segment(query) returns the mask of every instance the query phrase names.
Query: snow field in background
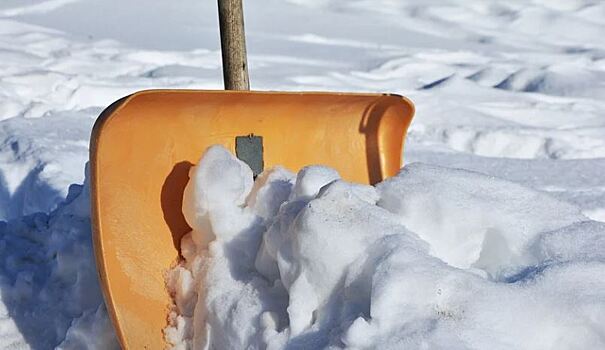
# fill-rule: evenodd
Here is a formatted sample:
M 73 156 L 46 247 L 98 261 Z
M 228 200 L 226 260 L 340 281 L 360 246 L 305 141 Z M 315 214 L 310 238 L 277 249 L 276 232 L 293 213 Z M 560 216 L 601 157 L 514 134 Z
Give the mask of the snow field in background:
M 566 184 L 594 176 L 581 170 L 603 166 L 605 143 L 604 101 L 605 49 L 601 36 L 605 29 L 605 3 L 588 0 L 566 1 L 464 1 L 443 0 L 427 3 L 423 1 L 264 0 L 246 6 L 251 83 L 255 89 L 294 90 L 371 91 L 400 93 L 413 99 L 418 114 L 411 128 L 405 157 L 435 164 L 449 164 L 452 158 L 467 157 L 462 167 L 503 177 L 484 164 L 488 163 L 511 169 L 504 177 L 516 181 L 533 171 L 531 188 L 552 192 L 561 199 L 570 200 L 596 219 L 605 208 L 605 179 L 589 186 L 552 186 L 549 176 L 570 160 L 580 164 L 574 172 L 566 174 Z M 0 123 L 6 135 L 0 134 L 0 175 L 7 183 L 5 195 L 0 191 L 1 216 L 7 219 L 53 209 L 66 196 L 69 183 L 82 183 L 82 171 L 92 119 L 111 102 L 136 90 L 152 88 L 222 88 L 215 3 L 183 0 L 177 5 L 161 1 L 133 0 L 127 4 L 114 0 L 35 0 L 27 3 L 9 0 L 0 4 L 0 96 L 0 119 L 17 119 Z M 546 170 L 527 169 L 524 160 L 541 160 Z M 49 117 L 49 123 L 32 119 Z M 76 129 L 63 136 L 65 128 Z

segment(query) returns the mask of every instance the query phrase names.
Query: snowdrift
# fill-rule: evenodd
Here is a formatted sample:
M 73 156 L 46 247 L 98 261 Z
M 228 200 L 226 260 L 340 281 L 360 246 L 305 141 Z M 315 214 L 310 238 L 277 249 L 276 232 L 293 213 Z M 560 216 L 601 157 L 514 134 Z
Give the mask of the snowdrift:
M 208 149 L 198 164 L 191 171 L 182 207 L 192 231 L 181 240 L 184 261 L 169 273 L 168 286 L 176 302 L 165 335 L 174 348 L 269 348 L 366 348 L 531 349 L 584 349 L 604 347 L 605 296 L 605 224 L 588 220 L 578 208 L 516 184 L 474 172 L 415 163 L 407 166 L 396 176 L 374 187 L 343 182 L 334 170 L 321 166 L 308 166 L 295 175 L 279 167 L 264 172 L 254 183 L 249 167 L 218 145 Z

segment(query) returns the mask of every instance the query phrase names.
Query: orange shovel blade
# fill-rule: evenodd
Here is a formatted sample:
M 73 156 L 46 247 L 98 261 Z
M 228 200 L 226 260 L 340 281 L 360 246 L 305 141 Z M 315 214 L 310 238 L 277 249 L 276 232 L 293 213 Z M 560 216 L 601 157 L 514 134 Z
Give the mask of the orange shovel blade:
M 118 101 L 104 111 L 96 122 L 91 139 L 91 175 L 92 211 L 95 253 L 105 300 L 119 339 L 124 349 L 160 349 L 165 347 L 162 330 L 166 327 L 171 299 L 165 288 L 165 272 L 178 260 L 180 238 L 190 230 L 181 212 L 183 190 L 188 180 L 188 170 L 209 146 L 219 143 L 235 153 L 235 137 L 253 134 L 262 137 L 264 168 L 280 164 L 294 172 L 309 164 L 322 164 L 335 168 L 345 180 L 373 184 L 395 174 L 400 169 L 403 142 L 414 112 L 412 102 L 400 96 L 373 94 L 244 92 L 219 91 L 158 90 L 140 92 Z

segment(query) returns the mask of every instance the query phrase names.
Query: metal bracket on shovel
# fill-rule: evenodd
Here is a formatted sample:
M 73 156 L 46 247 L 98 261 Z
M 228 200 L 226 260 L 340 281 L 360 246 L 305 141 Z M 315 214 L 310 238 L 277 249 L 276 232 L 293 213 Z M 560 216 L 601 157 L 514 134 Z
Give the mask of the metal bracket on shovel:
M 246 136 L 238 136 L 235 138 L 236 142 L 235 149 L 237 158 L 244 162 L 252 169 L 254 178 L 256 178 L 259 174 L 263 172 L 264 168 L 263 145 L 263 140 L 262 136 L 258 136 L 251 134 Z

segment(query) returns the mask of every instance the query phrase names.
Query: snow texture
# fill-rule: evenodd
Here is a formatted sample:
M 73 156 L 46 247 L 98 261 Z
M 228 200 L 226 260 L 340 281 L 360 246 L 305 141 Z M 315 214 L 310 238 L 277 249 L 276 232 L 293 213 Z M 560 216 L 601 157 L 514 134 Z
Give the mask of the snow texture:
M 605 41 L 605 2 L 590 0 L 433 0 L 258 0 L 245 3 L 248 52 L 252 88 L 266 90 L 312 90 L 390 92 L 405 95 L 415 101 L 417 113 L 405 145 L 406 163 L 422 162 L 403 171 L 423 176 L 402 176 L 362 195 L 359 189 L 351 191 L 397 216 L 426 245 L 429 255 L 461 271 L 473 270 L 501 290 L 506 280 L 549 271 L 546 262 L 593 260 L 602 253 L 601 223 L 588 221 L 557 228 L 581 215 L 605 222 Z M 85 187 L 83 170 L 88 159 L 88 140 L 94 119 L 110 102 L 138 90 L 153 88 L 222 89 L 216 1 L 106 0 L 4 0 L 0 1 L 0 275 L 0 349 L 109 347 L 115 344 L 97 284 L 90 243 L 89 212 Z M 317 195 L 312 192 L 334 176 L 326 169 L 310 168 L 300 184 L 285 168 L 262 177 L 271 187 L 256 181 L 245 205 L 264 221 L 277 217 L 280 203 L 289 200 L 292 217 L 304 202 Z M 577 285 L 578 306 L 565 315 L 577 315 L 583 302 L 598 300 L 582 283 L 598 282 L 599 272 L 587 268 L 551 287 L 536 282 L 533 290 L 520 281 L 527 298 L 541 297 L 523 314 L 543 323 L 550 319 L 551 305 L 545 294 Z M 486 334 L 501 334 L 506 317 L 522 317 L 500 299 L 490 300 L 481 283 L 468 282 L 468 286 L 484 292 L 469 302 L 466 314 L 485 308 L 499 307 L 503 314 Z M 254 269 L 265 276 L 277 276 L 279 268 L 271 257 L 279 247 L 269 246 L 254 261 Z M 414 207 L 391 207 L 397 203 L 422 202 L 422 188 L 440 187 L 443 193 L 433 193 L 433 206 L 423 214 Z M 276 316 L 263 316 L 266 329 L 286 329 L 274 322 L 288 318 L 276 311 Z M 473 230 L 467 243 L 452 250 L 449 245 L 464 235 L 466 230 Z M 511 288 L 510 303 L 520 306 L 527 301 Z M 497 195 L 510 196 L 524 211 L 513 209 Z M 296 314 L 297 332 L 308 322 L 306 313 Z M 468 177 L 486 188 L 482 194 L 462 180 Z M 299 200 L 289 199 L 290 187 L 297 182 Z M 466 169 L 442 174 L 430 166 Z M 194 214 L 217 210 L 209 201 Z M 473 172 L 496 176 L 502 181 L 473 176 Z M 517 320 L 520 334 L 533 328 Z M 397 197 L 401 186 L 411 201 Z M 368 332 L 384 330 L 357 323 Z M 273 286 L 271 290 L 281 296 L 285 287 Z M 582 331 L 570 324 L 564 334 Z M 458 305 L 455 292 L 446 305 Z M 451 219 L 475 213 L 464 222 Z M 532 238 L 541 229 L 552 232 Z M 472 333 L 473 324 L 460 327 Z M 438 334 L 452 334 L 437 326 Z M 365 244 L 361 234 L 355 244 Z M 282 303 L 271 308 L 283 311 Z M 244 215 L 237 210 L 228 215 Z
M 50 214 L 40 213 L 29 215 L 20 219 L 0 223 L 0 254 L 3 258 L 0 262 L 0 289 L 2 301 L 0 305 L 0 345 L 6 349 L 29 348 L 40 349 L 57 347 L 63 349 L 115 349 L 119 348 L 102 300 L 94 258 L 92 253 L 89 186 L 86 180 L 83 185 L 72 185 L 65 201 Z
M 182 211 L 193 230 L 182 239 L 183 262 L 169 273 L 167 284 L 175 302 L 165 338 L 177 349 L 259 349 L 310 348 L 399 349 L 403 348 L 458 349 L 593 349 L 605 347 L 605 224 L 586 219 L 578 208 L 550 196 L 507 181 L 469 171 L 416 163 L 406 166 L 398 175 L 374 186 L 345 183 L 334 170 L 320 166 L 305 167 L 295 176 L 280 168 L 267 170 L 252 186 L 252 170 L 219 145 L 207 149 L 199 164 L 191 169 Z

